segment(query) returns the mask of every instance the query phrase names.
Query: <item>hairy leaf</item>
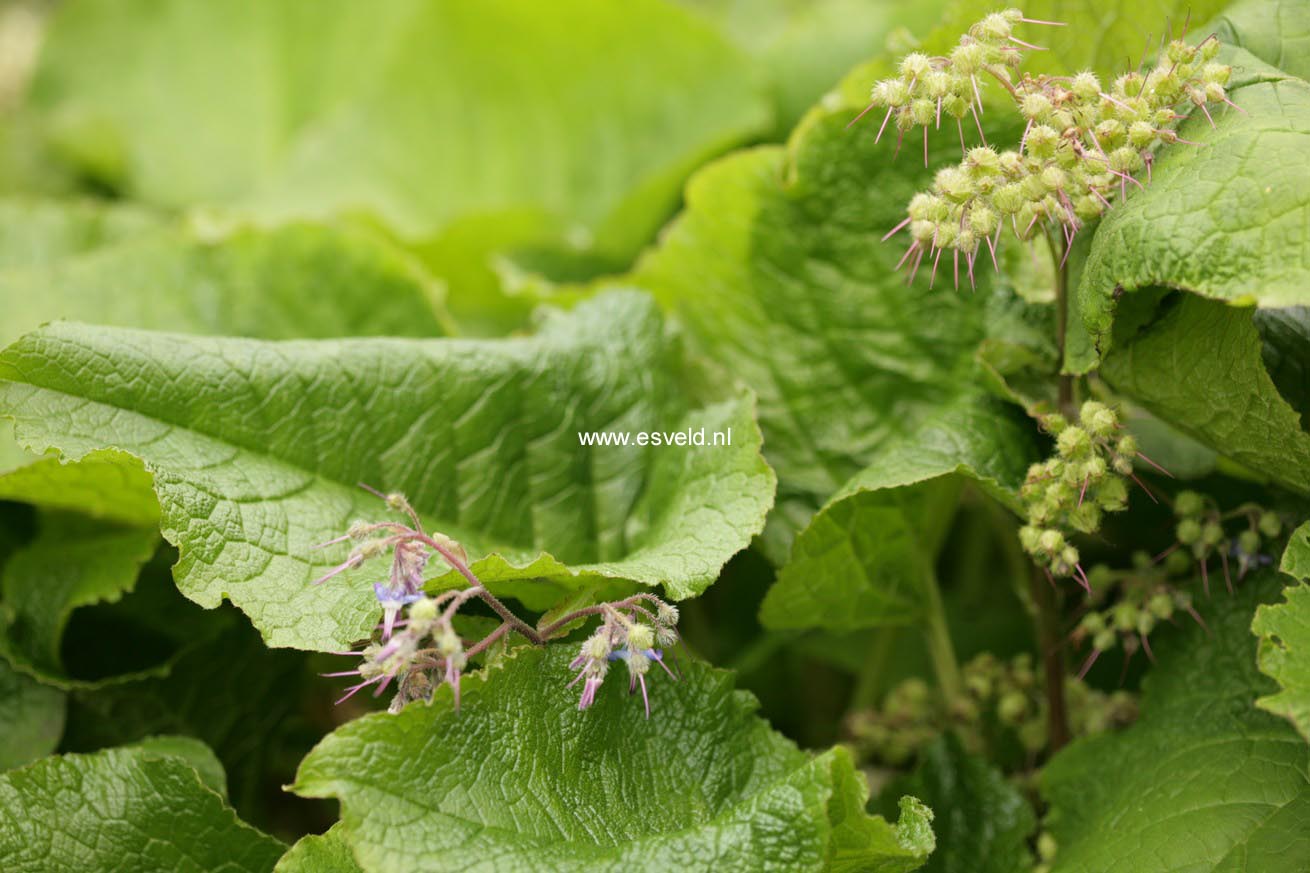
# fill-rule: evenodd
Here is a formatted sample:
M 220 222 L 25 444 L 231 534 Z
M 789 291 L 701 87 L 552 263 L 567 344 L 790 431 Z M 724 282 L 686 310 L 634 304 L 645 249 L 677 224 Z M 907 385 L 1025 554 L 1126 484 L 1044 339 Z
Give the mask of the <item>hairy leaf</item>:
M 544 610 L 570 590 L 607 579 L 661 586 L 675 599 L 696 595 L 711 583 L 724 563 L 761 529 L 775 480 L 761 457 L 749 396 L 692 408 L 681 381 L 681 349 L 647 298 L 616 293 L 549 320 L 535 337 L 483 342 L 366 341 L 270 343 L 56 325 L 27 336 L 0 356 L 0 405 L 16 421 L 19 441 L 42 452 L 52 446 L 74 460 L 109 445 L 140 457 L 154 477 L 165 538 L 182 553 L 174 573 L 184 594 L 207 607 L 227 598 L 246 611 L 271 645 L 335 649 L 367 634 L 378 614 L 368 567 L 320 586 L 308 584 L 346 554 L 312 547 L 342 533 L 354 519 L 387 517 L 383 504 L 357 487 L 357 482 L 405 492 L 435 528 L 459 538 L 474 557 L 474 570 L 494 587 Z M 581 446 L 579 431 L 684 431 L 731 432 L 730 446 Z M 453 570 L 437 584 L 456 584 Z
M 296 842 L 276 865 L 274 873 L 363 873 L 351 852 L 341 825 L 337 824 L 322 835 L 309 835 Z
M 151 487 L 151 479 L 136 459 L 113 451 L 91 453 L 78 463 L 64 463 L 53 457 L 34 459 L 0 475 L 0 499 L 26 502 L 49 509 L 74 511 L 89 517 L 131 526 L 152 526 L 158 524 L 159 508 Z
M 900 824 L 894 827 L 863 812 L 867 790 L 842 749 L 815 756 L 799 751 L 755 716 L 753 699 L 733 690 L 728 674 L 690 663 L 679 682 L 650 676 L 651 719 L 644 719 L 640 701 L 630 698 L 617 671 L 600 691 L 594 709 L 580 713 L 565 690 L 573 647 L 554 646 L 548 651 L 522 650 L 499 667 L 465 681 L 460 712 L 453 712 L 447 685 L 433 707 L 410 706 L 397 715 L 369 715 L 336 730 L 304 760 L 294 790 L 300 794 L 339 798 L 347 836 L 364 870 L 570 870 L 598 866 L 640 870 L 701 869 L 909 871 L 917 868 L 932 847 L 931 814 L 913 799 L 904 801 Z
M 64 5 L 55 17 L 34 85 L 33 102 L 62 153 L 85 172 L 144 201 L 170 206 L 217 202 L 270 218 L 364 211 L 411 239 L 433 239 L 460 221 L 492 218 L 545 226 L 529 237 L 629 254 L 647 240 L 675 203 L 689 169 L 767 124 L 769 112 L 746 58 L 705 22 L 664 2 L 637 0 L 618 5 L 599 0 L 455 2 L 324 2 L 308 8 L 293 0 L 273 0 L 224 10 L 178 0 L 137 0 L 126 6 L 77 1 Z
M 1280 588 L 1276 573 L 1264 572 L 1243 582 L 1235 596 L 1220 595 L 1200 606 L 1213 636 L 1195 626 L 1155 642 L 1159 662 L 1145 680 L 1141 719 L 1125 731 L 1081 739 L 1058 754 L 1045 768 L 1041 786 L 1052 807 L 1047 823 L 1059 846 L 1052 873 L 1101 873 L 1108 870 L 1149 870 L 1153 873 L 1240 873 L 1298 873 L 1310 867 L 1310 836 L 1303 825 L 1310 814 L 1310 749 L 1287 723 L 1252 706 L 1257 696 L 1267 691 L 1271 682 L 1257 671 L 1250 619 L 1257 603 L 1269 600 Z
M 1027 840 L 1038 824 L 1032 806 L 1016 786 L 989 762 L 966 751 L 954 734 L 947 733 L 920 752 L 918 767 L 911 775 L 893 781 L 883 795 L 909 793 L 922 798 L 934 811 L 934 829 L 937 835 L 937 848 L 922 869 L 923 873 L 1013 873 L 1030 868 L 1032 861 Z
M 110 750 L 93 755 L 68 755 L 46 758 L 25 768 L 0 775 L 0 867 L 8 873 L 44 873 L 51 870 L 129 870 L 140 873 L 268 873 L 286 848 L 278 841 L 241 822 L 219 794 L 206 784 L 192 764 L 200 761 L 212 780 L 217 763 L 201 744 L 178 738 L 168 741 Z
M 881 51 L 896 30 L 904 29 L 921 36 L 938 21 L 945 0 L 936 0 L 908 5 L 882 0 L 809 0 L 799 3 L 792 0 L 677 0 L 681 4 L 706 16 L 756 61 L 761 77 L 767 79 L 775 107 L 776 138 L 783 138 L 811 106 L 854 65 Z
M 1252 322 L 1252 310 L 1235 308 L 1186 293 L 1170 300 L 1161 315 L 1127 342 L 1116 347 L 1104 361 L 1100 373 L 1114 386 L 1172 425 L 1255 471 L 1293 490 L 1310 494 L 1310 435 L 1302 430 L 1298 414 L 1283 400 L 1262 363 L 1260 337 Z
M 125 327 L 275 338 L 307 338 L 380 335 L 433 336 L 444 333 L 436 308 L 439 291 L 413 258 L 375 234 L 356 228 L 298 224 L 271 230 L 240 228 L 216 234 L 179 226 L 147 223 L 131 208 L 60 204 L 55 201 L 0 201 L 0 238 L 16 232 L 22 238 L 0 247 L 0 300 L 7 314 L 0 335 L 4 344 L 50 320 L 69 319 Z
M 79 683 L 68 675 L 61 653 L 64 631 L 72 613 L 80 607 L 118 600 L 135 586 L 142 567 L 155 552 L 160 538 L 153 527 L 123 527 L 68 515 L 46 515 L 37 538 L 14 553 L 4 567 L 2 578 L 4 625 L 0 640 L 0 651 L 20 669 L 49 684 L 67 687 Z M 139 645 L 139 641 L 118 640 L 113 643 L 126 648 Z
M 1258 662 L 1261 671 L 1278 682 L 1280 689 L 1257 700 L 1257 706 L 1289 719 L 1310 742 L 1310 587 L 1305 582 L 1310 579 L 1310 522 L 1294 531 L 1282 557 L 1280 568 L 1282 572 L 1298 579 L 1300 584 L 1289 585 L 1283 592 L 1284 602 L 1259 606 L 1250 629 L 1258 638 Z
M 1239 46 L 1267 63 L 1301 79 L 1310 79 L 1310 7 L 1299 0 L 1238 0 L 1227 7 L 1215 21 L 1217 35 L 1223 42 Z
M 13 669 L 6 660 L 0 657 L 0 738 L 0 772 L 25 765 L 53 752 L 58 745 L 64 728 L 66 701 L 63 691 L 40 684 L 30 677 Z
M 1017 490 L 1029 465 L 1040 457 L 1034 428 L 1017 411 L 999 402 L 981 397 L 949 407 L 912 435 L 882 450 L 872 464 L 845 484 L 797 538 L 789 562 L 782 568 L 761 609 L 762 622 L 773 628 L 819 627 L 839 631 L 880 625 L 913 623 L 923 615 L 933 566 L 965 479 L 974 482 L 1012 508 L 1018 508 Z

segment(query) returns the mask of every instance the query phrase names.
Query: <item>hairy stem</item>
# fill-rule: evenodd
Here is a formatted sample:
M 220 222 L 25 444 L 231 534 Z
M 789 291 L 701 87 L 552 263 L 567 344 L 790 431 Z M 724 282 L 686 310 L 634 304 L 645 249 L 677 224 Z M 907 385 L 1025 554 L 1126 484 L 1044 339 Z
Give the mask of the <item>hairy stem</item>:
M 1045 690 L 1048 714 L 1048 742 L 1052 753 L 1066 745 L 1070 738 L 1067 705 L 1065 690 L 1065 671 L 1062 635 L 1060 631 L 1057 593 L 1054 588 L 1036 567 L 1030 572 L 1032 600 L 1035 606 L 1039 648 L 1043 665 Z
M 946 619 L 937 578 L 931 566 L 926 566 L 924 576 L 924 587 L 926 598 L 925 637 L 939 687 L 944 697 L 948 699 L 955 697 L 963 690 L 959 667 Z

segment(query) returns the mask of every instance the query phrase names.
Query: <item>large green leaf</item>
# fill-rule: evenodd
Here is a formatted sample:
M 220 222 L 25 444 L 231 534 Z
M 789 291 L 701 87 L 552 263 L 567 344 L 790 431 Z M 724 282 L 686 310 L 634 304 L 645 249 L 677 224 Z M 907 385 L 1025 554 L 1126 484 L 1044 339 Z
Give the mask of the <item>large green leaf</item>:
M 275 338 L 305 338 L 379 335 L 432 336 L 444 333 L 439 316 L 439 290 L 412 257 L 365 229 L 298 224 L 272 230 L 237 228 L 211 234 L 197 228 L 152 222 L 133 209 L 35 201 L 0 200 L 0 238 L 16 235 L 0 248 L 0 300 L 6 313 L 0 339 L 6 343 L 50 320 L 69 319 L 125 327 Z
M 776 138 L 783 138 L 804 113 L 854 65 L 882 51 L 891 34 L 903 27 L 922 37 L 937 22 L 946 0 L 907 4 L 889 0 L 676 0 L 712 20 L 756 61 L 761 76 L 768 82 L 775 106 Z
M 983 335 L 984 294 L 951 291 L 949 262 L 931 292 L 927 268 L 911 288 L 894 269 L 905 246 L 879 239 L 902 219 L 906 201 L 931 178 L 918 159 L 918 144 L 894 163 L 890 141 L 875 147 L 869 128 L 846 129 L 866 99 L 850 87 L 808 115 L 787 146 L 738 153 L 701 171 L 688 186 L 688 208 L 636 270 L 635 279 L 678 316 L 699 351 L 758 392 L 767 456 L 780 475 L 779 512 L 772 521 L 770 553 L 780 563 L 791 537 L 834 492 L 866 466 L 888 442 L 913 432 L 923 420 L 968 388 L 973 374 L 972 354 Z M 959 154 L 953 133 L 934 136 L 934 163 Z
M 1107 214 L 1098 227 L 1081 276 L 1078 294 L 1082 320 L 1102 354 L 1111 348 L 1114 313 L 1124 295 L 1155 286 L 1187 290 L 1214 299 L 1264 307 L 1304 306 L 1310 303 L 1310 269 L 1303 255 L 1310 242 L 1310 179 L 1303 156 L 1310 147 L 1310 84 L 1275 70 L 1238 48 L 1228 54 L 1236 72 L 1230 98 L 1243 109 L 1215 112 L 1215 129 L 1198 113 L 1183 124 L 1179 134 L 1199 146 L 1175 145 L 1160 152 L 1150 183 Z M 1074 362 L 1077 369 L 1088 369 L 1095 359 Z
M 1054 757 L 1043 773 L 1042 788 L 1052 807 L 1047 823 L 1059 846 L 1052 873 L 1101 873 L 1112 870 L 1188 873 L 1299 873 L 1310 868 L 1310 833 L 1304 825 L 1310 813 L 1310 748 L 1285 721 L 1254 708 L 1254 699 L 1272 684 L 1255 669 L 1255 641 L 1248 628 L 1256 603 L 1269 600 L 1280 588 L 1277 574 L 1264 572 L 1242 583 L 1235 597 L 1221 595 L 1201 607 L 1213 636 L 1195 626 L 1154 642 L 1159 662 L 1145 680 L 1140 720 L 1128 730 L 1079 740 Z
M 1299 0 L 1239 0 L 1227 7 L 1215 21 L 1217 35 L 1223 42 L 1240 46 L 1267 63 L 1299 78 L 1310 79 L 1310 6 Z
M 339 823 L 321 835 L 309 835 L 296 842 L 276 865 L 275 873 L 363 873 L 350 850 L 342 828 Z
M 1300 584 L 1289 585 L 1284 591 L 1284 602 L 1259 606 L 1250 629 L 1258 638 L 1258 661 L 1261 671 L 1278 682 L 1280 689 L 1257 700 L 1258 706 L 1291 721 L 1310 742 L 1310 585 L 1305 584 L 1310 578 L 1310 523 L 1305 523 L 1294 532 L 1282 556 L 1280 568 L 1282 572 L 1297 579 Z
M 9 470 L 0 460 L 0 471 L 8 469 L 0 478 L 0 499 L 25 502 L 51 509 L 74 511 L 87 516 L 132 526 L 157 525 L 160 510 L 151 487 L 151 478 L 134 458 L 114 451 L 92 453 L 78 463 L 64 463 L 53 457 L 36 459 L 25 453 L 18 461 L 19 466 Z M 11 434 L 5 432 L 0 441 L 11 439 Z
M 1116 346 L 1102 364 L 1101 373 L 1115 388 L 1134 398 L 1156 415 L 1223 454 L 1285 486 L 1303 493 L 1310 493 L 1310 435 L 1302 429 L 1299 416 L 1280 395 L 1261 359 L 1261 337 L 1252 322 L 1253 309 L 1240 309 L 1187 293 L 1171 298 L 1156 319 L 1127 341 Z
M 138 456 L 153 474 L 165 538 L 182 552 L 174 573 L 184 594 L 209 607 L 227 597 L 248 613 L 272 645 L 335 649 L 367 633 L 378 613 L 367 569 L 318 587 L 308 583 L 345 555 L 312 547 L 341 533 L 355 518 L 382 518 L 386 509 L 356 483 L 403 491 L 437 528 L 458 537 L 475 558 L 474 569 L 494 587 L 544 609 L 570 589 L 608 579 L 660 585 L 675 599 L 696 595 L 713 581 L 722 565 L 761 529 L 775 481 L 760 455 L 751 399 L 741 393 L 716 403 L 693 407 L 682 382 L 681 348 L 648 299 L 630 293 L 611 295 L 549 320 L 535 337 L 496 341 L 366 341 L 267 343 L 56 325 L 27 336 L 0 357 L 0 408 L 16 421 L 19 441 L 41 452 L 52 446 L 74 460 L 108 445 Z M 581 446 L 579 431 L 684 431 L 731 432 L 730 446 Z
M 178 0 L 140 0 L 111 6 L 85 0 L 64 4 L 53 23 L 33 88 L 33 103 L 58 147 L 82 170 L 140 199 L 169 206 L 223 203 L 272 219 L 345 212 L 369 212 L 410 240 L 435 238 L 461 221 L 492 218 L 545 225 L 534 232 L 585 250 L 630 253 L 646 241 L 676 203 L 683 178 L 700 162 L 768 125 L 768 108 L 747 58 L 698 17 L 659 0 L 566 0 L 549 4 L 520 0 L 358 3 L 340 0 L 306 6 L 294 0 L 265 0 L 220 8 Z
M 30 677 L 13 669 L 4 659 L 0 657 L 0 734 L 4 739 L 0 746 L 0 771 L 25 765 L 53 752 L 58 745 L 64 728 L 66 699 L 63 691 L 40 684 Z
M 212 773 L 219 765 L 200 743 L 179 739 L 111 750 L 93 755 L 66 755 L 47 758 L 25 768 L 0 775 L 0 867 L 8 873 L 46 873 L 51 870 L 126 871 L 137 873 L 269 873 L 286 847 L 240 821 L 218 793 L 204 782 L 192 763 L 207 760 L 202 771 Z
M 882 796 L 887 799 L 902 792 L 918 796 L 933 809 L 937 848 L 922 869 L 922 873 L 1015 873 L 1029 869 L 1033 862 L 1027 841 L 1038 825 L 1032 806 L 1016 786 L 991 763 L 966 751 L 954 734 L 947 733 L 920 751 L 918 766 L 912 774 L 892 781 Z
M 1017 510 L 1017 490 L 1029 466 L 1040 454 L 1033 426 L 1017 411 L 997 401 L 976 398 L 945 409 L 915 433 L 883 449 L 872 463 L 843 486 L 796 539 L 790 558 L 765 600 L 760 615 L 766 625 L 776 628 L 817 627 L 840 631 L 880 625 L 913 623 L 924 615 L 937 552 L 951 519 L 963 481 L 971 481 Z
M 0 580 L 3 590 L 3 631 L 0 635 L 0 652 L 17 667 L 46 683 L 66 686 L 77 683 L 69 677 L 60 651 L 65 628 L 74 610 L 97 603 L 117 601 L 135 586 L 141 568 L 155 552 L 160 539 L 154 527 L 125 527 L 63 515 L 45 515 L 38 536 L 9 557 Z
M 897 827 L 863 812 L 867 790 L 843 749 L 815 756 L 799 750 L 755 716 L 753 699 L 733 689 L 729 675 L 697 663 L 689 664 L 681 680 L 652 679 L 650 720 L 615 676 L 601 689 L 593 709 L 579 713 L 568 691 L 572 647 L 554 646 L 549 651 L 521 650 L 504 664 L 465 681 L 460 712 L 455 712 L 444 686 L 434 706 L 411 706 L 394 716 L 383 713 L 358 719 L 332 733 L 304 760 L 294 790 L 307 796 L 339 798 L 348 839 L 364 870 L 573 870 L 587 868 L 641 870 L 834 870 L 905 871 L 916 869 L 934 845 L 926 809 L 907 798 Z

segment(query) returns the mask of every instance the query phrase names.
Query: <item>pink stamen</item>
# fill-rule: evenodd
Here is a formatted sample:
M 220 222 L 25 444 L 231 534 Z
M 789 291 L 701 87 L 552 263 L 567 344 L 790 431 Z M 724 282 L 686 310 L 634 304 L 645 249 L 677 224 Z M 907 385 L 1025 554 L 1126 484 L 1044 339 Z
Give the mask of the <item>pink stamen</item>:
M 1218 128 L 1204 103 L 1198 104 L 1198 106 L 1205 115 L 1213 130 Z
M 916 239 L 903 255 L 899 262 L 895 266 L 894 271 L 899 271 L 901 268 L 914 252 L 920 248 L 920 243 Z
M 881 238 L 882 243 L 886 241 L 892 236 L 908 225 L 912 219 L 908 216 Z
M 1044 51 L 1048 48 L 1038 46 L 1028 43 L 1013 36 L 1009 36 L 1008 39 L 1012 42 L 1027 49 L 1035 51 Z
M 932 290 L 935 283 L 935 276 L 937 271 L 942 249 L 938 248 L 934 259 L 930 279 L 930 283 L 929 290 Z
M 1129 475 L 1133 480 L 1148 496 L 1153 502 L 1158 504 L 1159 502 L 1153 494 L 1135 474 L 1131 473 Z
M 1101 654 L 1100 650 L 1093 648 L 1092 653 L 1085 659 L 1076 677 L 1080 680 L 1084 678 Z
M 887 124 L 893 111 L 893 107 L 889 107 L 887 112 L 875 138 L 875 145 L 879 142 Z
M 1136 456 L 1144 461 L 1161 473 L 1171 478 L 1175 478 L 1171 473 L 1160 465 L 1149 458 L 1139 451 Z
M 854 118 L 846 125 L 846 129 L 848 129 L 858 122 L 870 111 L 877 105 L 876 102 L 872 102 L 867 106 Z
M 1033 24 L 1064 27 L 1068 24 L 1061 22 L 1033 19 L 1020 17 L 1018 20 L 1024 23 Z

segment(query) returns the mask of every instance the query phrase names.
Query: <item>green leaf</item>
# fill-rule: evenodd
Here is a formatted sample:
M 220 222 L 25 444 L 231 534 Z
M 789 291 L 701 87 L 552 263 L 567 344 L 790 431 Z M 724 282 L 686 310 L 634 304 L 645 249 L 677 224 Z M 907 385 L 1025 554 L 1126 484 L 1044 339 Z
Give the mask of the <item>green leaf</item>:
M 762 527 L 774 486 L 747 395 L 693 408 L 681 380 L 681 348 L 648 299 L 632 293 L 607 296 L 549 320 L 535 337 L 483 342 L 366 341 L 267 343 L 56 325 L 30 335 L 0 354 L 0 403 L 15 420 L 20 442 L 41 451 L 54 447 L 72 460 L 109 445 L 140 457 L 154 477 L 165 538 L 181 550 L 175 576 L 183 593 L 205 607 L 229 599 L 244 610 L 272 645 L 335 650 L 367 634 L 378 614 L 368 568 L 320 586 L 308 584 L 346 554 L 312 548 L 344 531 L 355 518 L 383 518 L 386 508 L 356 483 L 405 492 L 436 528 L 461 540 L 475 560 L 472 568 L 494 588 L 543 610 L 575 588 L 615 579 L 660 586 L 675 600 L 699 594 Z M 730 446 L 580 446 L 579 431 L 684 431 L 731 432 Z M 453 570 L 435 584 L 456 584 Z
M 378 335 L 433 336 L 444 332 L 435 307 L 440 291 L 412 257 L 372 232 L 347 225 L 332 228 L 304 223 L 270 230 L 238 227 L 218 232 L 148 221 L 132 208 L 71 205 L 50 201 L 0 200 L 0 238 L 17 233 L 0 252 L 0 301 L 6 313 L 0 338 L 5 344 L 48 321 L 68 319 L 125 327 L 272 338 L 305 338 Z
M 571 870 L 598 867 L 640 870 L 700 869 L 909 871 L 917 868 L 932 847 L 929 811 L 909 798 L 897 827 L 863 813 L 867 790 L 841 748 L 816 756 L 800 751 L 754 715 L 754 699 L 733 690 L 730 675 L 692 662 L 679 681 L 651 676 L 651 718 L 647 720 L 617 674 L 599 691 L 595 707 L 580 713 L 568 691 L 572 646 L 551 646 L 547 651 L 522 649 L 501 666 L 465 680 L 460 712 L 453 711 L 445 685 L 433 706 L 411 706 L 394 716 L 383 713 L 364 717 L 337 729 L 304 760 L 293 790 L 305 796 L 339 798 L 348 839 L 363 870 Z
M 157 757 L 170 756 L 183 759 L 194 769 L 204 785 L 226 799 L 227 793 L 227 779 L 223 766 L 208 746 L 189 737 L 164 735 L 146 737 L 131 745 L 130 748 L 137 749 Z
M 191 764 L 207 757 L 206 773 L 219 766 L 200 744 L 179 739 L 169 743 L 110 750 L 93 755 L 66 755 L 46 758 L 22 769 L 0 774 L 0 866 L 9 873 L 41 873 L 52 870 L 130 870 L 145 873 L 268 873 L 286 848 L 280 842 L 242 823 L 219 794 L 206 785 Z M 179 758 L 185 744 L 192 748 Z
M 321 835 L 309 835 L 296 842 L 276 865 L 274 873 L 363 873 L 350 850 L 342 826 L 338 823 Z
M 719 365 L 725 379 L 743 379 L 758 395 L 767 456 L 780 477 L 779 504 L 768 535 L 770 556 L 780 564 L 795 531 L 838 489 L 873 460 L 885 445 L 908 434 L 958 395 L 974 393 L 974 352 L 983 335 L 984 295 L 949 290 L 949 262 L 931 292 L 927 268 L 911 288 L 894 268 L 905 246 L 879 240 L 903 218 L 905 204 L 931 177 L 915 160 L 891 161 L 892 143 L 872 144 L 869 128 L 846 129 L 863 105 L 872 74 L 811 113 L 786 148 L 762 148 L 736 154 L 697 173 L 687 189 L 687 210 L 663 235 L 660 245 L 639 264 L 633 280 L 653 292 L 687 329 L 696 350 Z M 933 137 L 934 163 L 959 157 L 954 135 Z
M 0 476 L 0 499 L 25 502 L 49 509 L 72 511 L 94 518 L 130 526 L 156 526 L 159 519 L 159 509 L 151 485 L 151 479 L 136 459 L 118 452 L 106 451 L 91 453 L 79 463 L 64 463 L 53 457 L 32 460 Z
M 1236 70 L 1230 98 L 1244 110 L 1216 111 L 1214 130 L 1198 112 L 1181 126 L 1179 134 L 1199 146 L 1174 145 L 1159 152 L 1150 183 L 1108 213 L 1097 228 L 1077 293 L 1082 319 L 1102 355 L 1112 347 L 1111 327 L 1122 296 L 1153 286 L 1184 289 L 1209 298 L 1262 307 L 1304 306 L 1310 303 L 1310 268 L 1302 255 L 1310 243 L 1310 176 L 1303 172 L 1302 156 L 1310 146 L 1310 83 L 1281 74 L 1237 48 L 1229 58 Z M 1074 363 L 1082 371 L 1094 364 L 1094 358 Z
M 86 751 L 138 741 L 156 734 L 182 735 L 202 740 L 218 756 L 229 779 L 231 803 L 247 821 L 268 821 L 270 803 L 285 814 L 291 804 L 277 789 L 293 777 L 296 764 L 322 732 L 322 727 L 306 725 L 304 714 L 340 693 L 325 680 L 317 680 L 319 699 L 312 703 L 306 694 L 310 669 L 302 653 L 285 650 L 268 651 L 251 625 L 242 620 L 178 654 L 165 675 L 71 691 L 69 698 L 67 723 L 62 746 L 65 751 Z
M 1239 309 L 1186 293 L 1170 299 L 1157 319 L 1109 354 L 1100 370 L 1108 382 L 1178 429 L 1275 482 L 1304 494 L 1310 493 L 1310 436 L 1301 427 L 1299 416 L 1279 394 L 1261 359 L 1261 338 L 1252 323 L 1252 309 Z
M 1261 671 L 1279 683 L 1280 691 L 1260 698 L 1256 702 L 1261 708 L 1290 720 L 1310 742 L 1310 587 L 1305 584 L 1310 578 L 1310 523 L 1305 523 L 1293 532 L 1281 558 L 1280 571 L 1301 582 L 1284 588 L 1284 602 L 1263 605 L 1258 608 L 1250 629 L 1258 638 L 1258 663 Z
M 1310 581 L 1310 523 L 1303 524 L 1292 532 L 1288 543 L 1281 558 L 1280 571 L 1301 581 Z
M 0 737 L 5 738 L 0 745 L 0 772 L 27 764 L 53 752 L 58 745 L 64 728 L 66 700 L 63 691 L 40 684 L 28 676 L 13 669 L 4 659 L 0 657 Z
M 1239 0 L 1225 9 L 1215 21 L 1215 31 L 1222 42 L 1240 46 L 1265 62 L 1301 79 L 1310 79 L 1310 7 L 1299 0 Z
M 760 609 L 762 622 L 772 628 L 820 627 L 838 632 L 880 625 L 915 623 L 925 612 L 935 558 L 953 514 L 963 481 L 972 481 L 1013 509 L 1019 509 L 1017 490 L 1027 470 L 1040 454 L 1033 426 L 1013 408 L 986 398 L 977 398 L 945 409 L 914 434 L 884 449 L 870 465 L 839 490 L 797 538 L 791 555 Z
M 1183 632 L 1163 631 L 1154 643 L 1158 661 L 1145 680 L 1140 720 L 1125 731 L 1079 740 L 1058 754 L 1046 767 L 1040 784 L 1052 808 L 1046 824 L 1059 845 L 1052 873 L 1103 873 L 1108 870 L 1149 870 L 1153 873 L 1240 873 L 1298 873 L 1310 868 L 1310 838 L 1304 825 L 1310 813 L 1310 749 L 1287 723 L 1252 706 L 1256 697 L 1267 691 L 1271 682 L 1257 671 L 1250 619 L 1257 603 L 1268 601 L 1280 588 L 1276 573 L 1264 572 L 1243 582 L 1235 596 L 1219 595 L 1201 606 L 1213 638 L 1194 625 Z
M 853 66 L 881 50 L 895 30 L 907 29 L 921 35 L 936 24 L 945 3 L 941 0 L 905 5 L 870 4 L 864 0 L 811 0 L 801 3 L 790 0 L 677 0 L 681 4 L 707 17 L 755 60 L 760 76 L 768 81 L 775 106 L 776 138 L 783 139 L 809 108 Z
M 586 249 L 632 253 L 650 237 L 677 201 L 681 184 L 689 170 L 767 125 L 768 111 L 747 59 L 705 22 L 664 2 L 637 0 L 617 5 L 599 0 L 565 0 L 547 5 L 527 0 L 491 0 L 472 7 L 460 2 L 411 3 L 395 0 L 361 5 L 345 0 L 316 4 L 311 13 L 294 0 L 276 0 L 223 11 L 179 0 L 141 0 L 110 9 L 96 2 L 69 2 L 55 15 L 33 88 L 33 103 L 62 154 L 87 173 L 140 200 L 173 207 L 202 203 L 230 205 L 268 219 L 362 212 L 376 217 L 408 240 L 431 240 L 463 220 L 545 218 L 551 241 L 582 240 Z
M 922 869 L 922 873 L 1013 873 L 1031 868 L 1032 860 L 1028 847 L 1029 836 L 1036 830 L 1037 820 L 1031 805 L 1015 785 L 986 760 L 966 752 L 954 734 L 947 733 L 920 752 L 918 766 L 913 773 L 892 782 L 883 794 L 910 793 L 923 799 L 934 811 L 934 827 L 937 837 L 937 848 Z
M 49 684 L 68 687 L 79 683 L 68 675 L 61 653 L 65 628 L 73 612 L 80 607 L 118 600 L 135 586 L 141 568 L 155 552 L 160 538 L 154 528 L 120 527 L 69 515 L 46 515 L 37 538 L 15 552 L 5 565 L 2 576 L 4 628 L 0 638 L 0 652 L 20 669 Z
M 1257 706 L 1290 720 L 1310 742 L 1310 587 L 1303 584 L 1288 587 L 1284 592 L 1284 602 L 1273 605 L 1263 605 L 1257 611 L 1250 630 L 1259 637 L 1258 661 L 1261 671 L 1278 682 L 1281 690 L 1257 699 Z

